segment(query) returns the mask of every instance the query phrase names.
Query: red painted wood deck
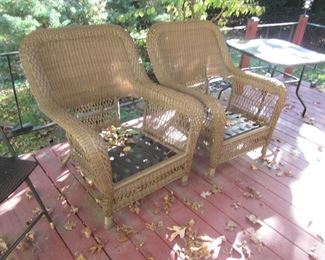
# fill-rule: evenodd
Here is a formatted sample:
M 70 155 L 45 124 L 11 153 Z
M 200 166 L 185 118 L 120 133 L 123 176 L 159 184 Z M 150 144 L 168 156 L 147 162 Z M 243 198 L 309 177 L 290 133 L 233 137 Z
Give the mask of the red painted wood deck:
M 218 166 L 216 177 L 211 178 L 201 174 L 206 167 L 204 154 L 197 152 L 188 186 L 181 186 L 180 182 L 175 182 L 145 198 L 138 214 L 132 212 L 127 207 L 113 215 L 117 226 L 127 225 L 133 227 L 135 232 L 126 238 L 116 227 L 109 230 L 103 229 L 103 215 L 94 200 L 87 192 L 87 186 L 71 163 L 65 168 L 60 168 L 60 157 L 69 149 L 68 144 L 59 144 L 36 152 L 34 158 L 41 164 L 30 176 L 45 204 L 51 209 L 56 228 L 52 231 L 44 217 L 34 228 L 34 240 L 25 243 L 21 249 L 16 249 L 12 255 L 11 259 L 76 259 L 108 259 L 182 259 L 187 258 L 179 251 L 185 246 L 183 238 L 168 241 L 172 232 L 167 228 L 173 225 L 186 225 L 192 218 L 195 222 L 194 227 L 200 234 L 205 234 L 212 238 L 213 259 L 246 259 L 240 244 L 245 244 L 251 252 L 251 259 L 283 259 L 288 260 L 313 259 L 310 253 L 317 255 L 319 259 L 325 259 L 325 216 L 323 199 L 325 195 L 325 113 L 325 94 L 304 86 L 300 91 L 308 106 L 307 117 L 313 124 L 308 124 L 300 116 L 302 109 L 294 94 L 294 87 L 289 87 L 289 95 L 288 104 L 282 114 L 269 147 L 269 159 L 275 161 L 278 169 L 269 169 L 266 162 L 258 158 L 260 154 L 258 150 Z M 27 186 L 23 186 L 0 206 L 0 237 L 10 244 L 33 214 L 32 210 L 37 206 L 35 200 L 26 196 Z M 164 197 L 172 193 L 175 198 L 168 212 L 162 209 Z M 223 188 L 221 192 L 203 198 L 200 194 L 213 188 L 213 183 Z M 104 246 L 101 251 L 93 253 L 88 250 L 97 243 Z M 246 217 L 253 214 L 261 220 L 256 224 L 251 223 Z M 88 239 L 82 231 L 88 226 L 92 232 Z M 237 225 L 231 230 L 226 229 L 228 220 Z M 250 237 L 257 232 L 260 243 L 255 243 Z M 246 191 L 255 191 L 256 198 L 248 198 Z M 151 230 L 147 224 L 159 224 L 158 228 Z M 191 207 L 190 202 L 203 206 L 199 209 Z M 72 225 L 71 230 L 67 230 L 64 226 L 69 221 Z M 71 210 L 71 206 L 80 209 L 74 214 Z M 227 240 L 221 243 L 223 234 Z M 288 177 L 280 173 L 290 173 Z M 238 252 L 231 248 L 239 248 Z M 252 170 L 252 164 L 257 168 Z

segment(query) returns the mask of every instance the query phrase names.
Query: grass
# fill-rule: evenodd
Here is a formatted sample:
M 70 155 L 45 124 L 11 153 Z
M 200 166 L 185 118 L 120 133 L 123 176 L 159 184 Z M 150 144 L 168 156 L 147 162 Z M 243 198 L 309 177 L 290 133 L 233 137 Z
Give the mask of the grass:
M 11 138 L 11 141 L 18 154 L 34 151 L 54 143 L 62 142 L 65 138 L 64 132 L 59 127 L 55 126 L 50 128 Z M 41 113 L 28 87 L 22 87 L 17 89 L 17 93 L 21 111 L 22 121 L 24 123 L 30 122 L 33 126 L 40 126 L 52 122 L 42 113 Z M 8 89 L 0 91 L 0 112 L 0 122 L 13 123 L 19 122 L 17 110 L 13 93 L 11 89 Z M 7 150 L 4 145 L 5 144 L 0 143 L 0 154 L 6 154 Z

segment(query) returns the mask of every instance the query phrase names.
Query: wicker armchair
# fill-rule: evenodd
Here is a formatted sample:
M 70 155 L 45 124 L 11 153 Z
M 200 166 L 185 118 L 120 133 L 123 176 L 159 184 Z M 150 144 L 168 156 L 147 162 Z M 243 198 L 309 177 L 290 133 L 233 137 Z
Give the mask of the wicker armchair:
M 210 167 L 209 174 L 213 175 L 218 164 L 231 159 L 250 150 L 263 146 L 262 153 L 264 154 L 271 139 L 272 133 L 285 102 L 287 92 L 285 87 L 280 81 L 251 73 L 245 73 L 233 65 L 222 33 L 213 23 L 205 21 L 158 23 L 150 27 L 147 42 L 147 48 L 154 71 L 159 83 L 195 97 L 205 105 L 207 111 L 201 136 L 210 153 Z M 209 78 L 219 78 L 231 80 L 232 90 L 226 109 L 220 104 L 209 90 Z M 251 131 L 242 131 L 247 122 L 253 126 Z M 239 126 L 235 124 L 231 126 L 233 117 L 238 118 Z
M 20 57 L 32 91 L 42 111 L 65 130 L 71 147 L 71 155 L 87 179 L 91 181 L 100 194 L 99 200 L 105 215 L 105 226 L 109 227 L 112 223 L 112 213 L 160 188 L 168 183 L 180 178 L 185 183 L 189 174 L 196 142 L 201 128 L 199 118 L 204 114 L 204 109 L 201 104 L 191 97 L 153 83 L 147 76 L 131 37 L 120 27 L 112 25 L 95 26 L 73 27 L 61 29 L 38 30 L 32 33 L 23 40 L 20 50 Z M 173 156 L 157 163 L 119 181 L 115 181 L 112 177 L 113 171 L 113 164 L 108 155 L 108 146 L 99 135 L 100 131 L 112 125 L 117 127 L 119 123 L 119 101 L 120 97 L 142 97 L 144 103 L 143 122 L 141 133 L 173 151 Z M 123 158 L 119 158 L 118 167 L 125 162 Z M 190 105 L 192 110 L 187 110 Z

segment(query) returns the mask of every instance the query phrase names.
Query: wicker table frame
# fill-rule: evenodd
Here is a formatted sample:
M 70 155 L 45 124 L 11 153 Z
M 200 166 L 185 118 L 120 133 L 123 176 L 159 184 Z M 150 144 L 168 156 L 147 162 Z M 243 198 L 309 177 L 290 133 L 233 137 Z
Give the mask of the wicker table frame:
M 272 133 L 285 102 L 287 91 L 283 83 L 274 79 L 247 72 L 242 71 L 233 65 L 222 33 L 213 23 L 206 21 L 189 21 L 183 22 L 155 23 L 149 30 L 147 42 L 148 53 L 156 76 L 159 82 L 164 85 L 195 97 L 205 105 L 208 115 L 204 121 L 201 137 L 208 143 L 210 152 L 210 174 L 214 175 L 217 164 L 231 159 L 250 150 L 263 146 L 262 153 L 264 154 L 271 139 Z M 233 89 L 226 110 L 242 114 L 250 120 L 258 122 L 261 126 L 257 129 L 224 141 L 224 134 L 226 121 L 224 108 L 215 98 L 188 87 L 201 83 L 208 84 L 208 79 L 212 76 L 227 78 L 232 81 Z
M 23 40 L 20 50 L 20 57 L 32 91 L 42 111 L 65 130 L 71 147 L 72 157 L 84 174 L 95 186 L 99 190 L 100 196 L 99 200 L 105 215 L 105 226 L 109 227 L 112 223 L 112 213 L 122 208 L 173 181 L 180 178 L 186 182 L 191 166 L 194 151 L 201 126 L 200 121 L 204 112 L 203 106 L 193 98 L 153 83 L 148 77 L 140 60 L 136 47 L 131 38 L 121 27 L 113 25 L 99 25 L 56 29 L 38 30 L 32 33 Z M 178 154 L 141 172 L 116 183 L 112 182 L 112 171 L 107 152 L 107 146 L 98 133 L 103 129 L 111 125 L 119 126 L 119 98 L 127 96 L 134 97 L 142 97 L 145 104 L 142 131 L 163 144 L 172 147 Z M 189 105 L 193 110 L 188 110 Z

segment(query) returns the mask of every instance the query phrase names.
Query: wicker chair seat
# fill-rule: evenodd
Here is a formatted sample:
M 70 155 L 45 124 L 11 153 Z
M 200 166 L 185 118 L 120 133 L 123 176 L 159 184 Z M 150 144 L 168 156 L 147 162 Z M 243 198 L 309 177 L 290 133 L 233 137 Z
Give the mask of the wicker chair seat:
M 143 134 L 139 134 L 132 136 L 132 141 L 133 142 L 124 147 L 118 146 L 113 147 L 109 149 L 108 153 L 111 163 L 113 175 L 113 182 L 116 183 L 142 171 L 145 170 L 162 162 L 177 154 L 175 150 L 168 148 L 162 143 L 151 138 L 147 135 Z

